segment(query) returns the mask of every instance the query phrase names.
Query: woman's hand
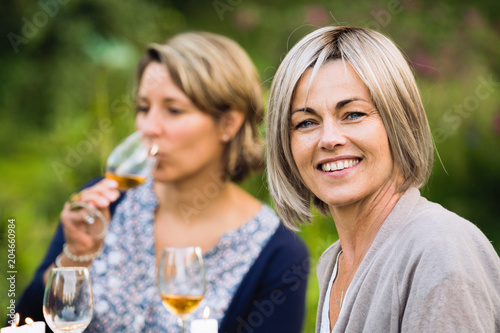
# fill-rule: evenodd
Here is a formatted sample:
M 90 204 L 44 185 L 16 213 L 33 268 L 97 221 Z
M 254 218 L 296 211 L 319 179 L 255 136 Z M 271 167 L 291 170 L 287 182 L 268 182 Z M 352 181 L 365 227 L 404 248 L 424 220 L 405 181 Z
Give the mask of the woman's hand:
M 102 245 L 104 238 L 96 238 L 91 235 L 92 228 L 99 227 L 91 224 L 83 218 L 85 217 L 80 210 L 71 210 L 71 203 L 66 203 L 61 214 L 61 218 L 67 250 L 72 254 L 76 256 L 88 255 L 97 252 Z M 108 179 L 104 179 L 94 185 L 81 191 L 79 194 L 78 202 L 86 204 L 92 208 L 99 210 L 108 222 L 110 218 L 109 205 L 119 198 L 120 194 L 118 190 L 118 182 Z M 64 266 L 64 262 L 68 263 L 69 258 L 64 256 L 61 260 Z

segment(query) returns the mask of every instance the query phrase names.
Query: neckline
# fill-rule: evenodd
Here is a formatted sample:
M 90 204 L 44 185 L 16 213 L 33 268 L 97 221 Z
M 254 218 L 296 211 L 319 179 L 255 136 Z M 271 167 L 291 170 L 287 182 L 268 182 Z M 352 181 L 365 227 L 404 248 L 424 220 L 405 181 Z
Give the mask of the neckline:
M 336 325 L 344 309 L 341 308 L 335 324 L 331 329 L 330 322 L 329 314 L 330 308 L 330 301 L 333 284 L 338 275 L 339 271 L 339 259 L 342 252 L 341 248 L 338 254 L 337 254 L 332 273 L 330 277 L 328 287 L 323 304 L 322 311 L 321 324 L 321 328 L 320 333 L 324 333 L 324 329 L 329 333 L 334 331 Z M 349 287 L 348 287 L 345 294 L 344 299 L 346 298 L 348 293 Z
M 234 238 L 240 234 L 249 234 L 254 231 L 252 224 L 255 223 L 261 224 L 264 219 L 263 216 L 269 211 L 273 212 L 271 208 L 263 201 L 260 200 L 261 206 L 252 217 L 239 226 L 238 228 L 225 231 L 214 246 L 202 254 L 204 257 L 213 255 L 221 249 L 231 244 Z M 144 184 L 134 189 L 127 191 L 126 194 L 138 199 L 136 203 L 142 206 L 151 205 L 152 209 L 149 224 L 150 222 L 152 227 L 154 223 L 154 212 L 158 205 L 158 200 L 154 191 L 153 184 L 153 180 L 150 176 Z M 271 224 L 263 225 L 276 230 L 279 224 L 278 218 L 276 218 L 276 222 Z
M 255 229 L 252 227 L 252 223 L 256 223 L 261 224 L 262 220 L 261 216 L 268 207 L 264 202 L 261 207 L 254 216 L 244 223 L 237 228 L 225 231 L 219 239 L 217 243 L 210 249 L 204 253 L 204 256 L 210 256 L 214 254 L 223 247 L 231 245 L 232 241 L 236 236 L 245 234 L 249 234 Z

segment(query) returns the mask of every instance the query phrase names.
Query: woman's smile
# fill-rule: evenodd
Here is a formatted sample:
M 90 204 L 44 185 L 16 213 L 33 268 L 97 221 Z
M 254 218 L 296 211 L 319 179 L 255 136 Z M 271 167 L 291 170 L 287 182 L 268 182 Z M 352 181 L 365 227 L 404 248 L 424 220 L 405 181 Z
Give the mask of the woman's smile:
M 356 165 L 360 162 L 360 159 L 355 158 L 357 159 L 346 159 L 338 161 L 320 163 L 317 168 L 325 172 L 331 172 L 340 171 L 346 169 L 351 168 Z

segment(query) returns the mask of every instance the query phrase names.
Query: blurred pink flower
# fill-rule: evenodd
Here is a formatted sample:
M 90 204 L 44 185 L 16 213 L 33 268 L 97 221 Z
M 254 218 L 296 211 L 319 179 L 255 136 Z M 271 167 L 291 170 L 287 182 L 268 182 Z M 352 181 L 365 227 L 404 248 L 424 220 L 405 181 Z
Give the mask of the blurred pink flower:
M 445 59 L 448 61 L 451 59 L 456 59 L 458 53 L 455 45 L 451 43 L 444 43 L 439 49 L 439 56 L 441 59 Z
M 424 3 L 422 1 L 418 1 L 406 0 L 407 1 L 403 1 L 402 5 L 403 5 L 405 11 L 414 12 L 421 12 L 423 7 L 424 7 Z
M 326 25 L 329 21 L 330 20 L 330 16 L 329 12 L 324 6 L 320 5 L 310 5 L 305 8 L 305 18 L 307 22 L 313 25 L 320 26 Z
M 436 67 L 436 64 L 434 60 L 427 52 L 421 50 L 416 52 L 412 57 L 411 55 L 411 61 L 416 71 L 421 75 L 431 78 L 435 78 L 439 77 L 439 72 Z
M 457 77 L 457 75 L 465 76 L 470 75 L 471 69 L 470 64 L 460 58 L 463 54 L 457 50 L 457 45 L 450 42 L 447 42 L 440 47 L 436 66 L 439 70 L 441 77 Z
M 464 18 L 464 23 L 469 26 L 475 28 L 480 28 L 480 27 L 484 26 L 485 22 L 484 16 L 483 15 L 478 9 L 473 7 L 469 7 L 465 13 Z
M 497 135 L 500 135 L 500 110 L 494 117 L 494 130 Z
M 258 25 L 260 21 L 260 17 L 259 13 L 256 9 L 252 8 L 243 8 L 238 10 L 235 14 L 233 23 L 236 28 L 241 31 L 250 31 L 255 29 Z

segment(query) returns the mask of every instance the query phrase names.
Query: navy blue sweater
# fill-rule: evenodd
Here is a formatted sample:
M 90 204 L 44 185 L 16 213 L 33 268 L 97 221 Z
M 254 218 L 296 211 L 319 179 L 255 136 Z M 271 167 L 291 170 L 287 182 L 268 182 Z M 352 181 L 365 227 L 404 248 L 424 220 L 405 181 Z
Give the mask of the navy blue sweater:
M 233 298 L 219 327 L 219 333 L 250 333 L 301 332 L 305 311 L 305 297 L 309 267 L 309 258 L 307 249 L 302 241 L 293 233 L 280 225 L 244 278 Z M 62 252 L 64 241 L 62 226 L 59 224 L 44 260 L 38 268 L 31 283 L 26 289 L 18 302 L 16 311 L 20 313 L 22 320 L 26 317 L 30 317 L 35 320 L 44 320 L 42 310 L 44 288 L 43 275 L 47 268 L 53 263 L 58 254 Z M 123 196 L 110 207 L 111 215 Z

